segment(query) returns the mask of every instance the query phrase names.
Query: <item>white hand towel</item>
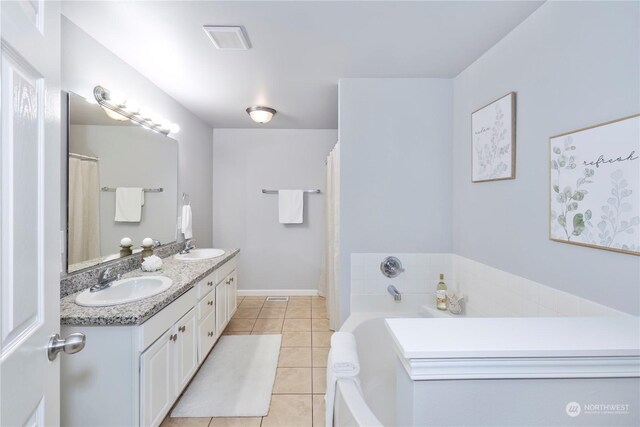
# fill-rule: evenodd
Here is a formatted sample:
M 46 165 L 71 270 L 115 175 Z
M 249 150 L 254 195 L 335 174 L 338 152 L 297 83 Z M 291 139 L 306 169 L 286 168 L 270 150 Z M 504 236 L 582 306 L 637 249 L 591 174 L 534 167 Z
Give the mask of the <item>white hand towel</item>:
M 184 239 L 190 239 L 193 237 L 192 228 L 192 211 L 190 205 L 184 205 L 182 209 L 181 230 L 184 235 Z
M 116 189 L 115 202 L 115 222 L 140 222 L 141 218 L 142 207 L 144 204 L 144 192 L 142 188 L 117 187 Z
M 303 221 L 303 190 L 278 190 L 279 198 L 279 222 L 282 224 L 301 224 Z

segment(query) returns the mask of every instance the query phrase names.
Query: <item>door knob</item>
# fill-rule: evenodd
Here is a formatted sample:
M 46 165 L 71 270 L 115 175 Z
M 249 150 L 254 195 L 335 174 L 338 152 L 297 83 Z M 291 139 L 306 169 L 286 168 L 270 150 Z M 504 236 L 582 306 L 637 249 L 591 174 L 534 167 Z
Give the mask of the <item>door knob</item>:
M 65 339 L 62 339 L 58 333 L 51 336 L 48 346 L 48 358 L 50 361 L 54 361 L 59 353 L 64 351 L 67 354 L 74 354 L 80 351 L 85 347 L 86 337 L 83 333 L 74 333 L 70 335 Z

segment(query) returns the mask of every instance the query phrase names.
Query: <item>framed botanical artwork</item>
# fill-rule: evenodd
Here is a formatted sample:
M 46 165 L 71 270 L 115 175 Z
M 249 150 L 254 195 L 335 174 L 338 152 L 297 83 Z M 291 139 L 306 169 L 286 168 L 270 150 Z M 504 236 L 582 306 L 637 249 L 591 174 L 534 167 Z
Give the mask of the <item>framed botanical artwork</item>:
M 550 199 L 549 232 L 550 240 L 631 254 L 640 255 L 640 114 L 551 137 L 549 143 L 550 168 L 549 191 Z
M 516 95 L 514 91 L 473 112 L 471 117 L 472 129 L 472 183 L 511 179 L 515 179 L 515 146 L 516 124 L 516 113 L 515 109 Z

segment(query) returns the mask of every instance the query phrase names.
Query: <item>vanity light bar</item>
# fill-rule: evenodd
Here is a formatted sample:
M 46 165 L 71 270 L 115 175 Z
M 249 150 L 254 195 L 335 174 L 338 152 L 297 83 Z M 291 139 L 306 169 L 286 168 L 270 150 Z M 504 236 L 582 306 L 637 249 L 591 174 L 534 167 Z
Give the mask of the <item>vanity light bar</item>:
M 127 99 L 122 95 L 114 91 L 110 91 L 99 85 L 94 88 L 94 96 L 99 105 L 112 111 L 144 127 L 166 135 L 170 133 L 178 133 L 180 129 L 178 125 L 162 118 L 152 111 L 147 107 L 139 107 L 136 101 L 132 99 Z

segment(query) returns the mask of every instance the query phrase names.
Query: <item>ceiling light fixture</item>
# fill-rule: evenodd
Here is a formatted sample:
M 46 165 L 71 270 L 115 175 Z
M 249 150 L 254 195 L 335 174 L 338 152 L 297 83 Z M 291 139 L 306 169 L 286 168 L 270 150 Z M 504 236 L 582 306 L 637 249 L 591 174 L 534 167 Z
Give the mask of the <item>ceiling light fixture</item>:
M 246 109 L 246 111 L 249 115 L 253 121 L 263 124 L 269 122 L 277 112 L 275 109 L 269 107 L 259 106 L 253 106 Z
M 178 133 L 180 128 L 178 125 L 167 120 L 157 113 L 152 111 L 149 107 L 142 106 L 134 99 L 127 99 L 122 93 L 115 91 L 110 91 L 98 85 L 94 89 L 94 96 L 98 103 L 110 117 L 119 120 L 130 120 L 144 127 L 166 135 L 170 133 Z

